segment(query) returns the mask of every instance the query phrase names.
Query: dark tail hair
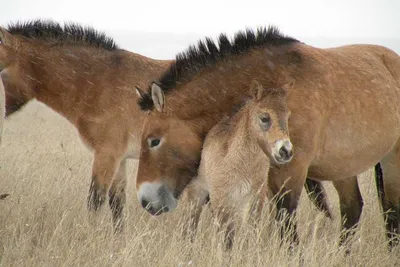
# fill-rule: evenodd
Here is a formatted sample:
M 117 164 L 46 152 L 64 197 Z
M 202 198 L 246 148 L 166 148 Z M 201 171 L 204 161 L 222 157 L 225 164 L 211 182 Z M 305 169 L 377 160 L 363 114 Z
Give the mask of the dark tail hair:
M 378 162 L 375 166 L 375 178 L 377 190 L 378 196 L 380 203 L 381 207 L 383 207 L 385 196 L 383 178 L 383 171 L 380 163 Z

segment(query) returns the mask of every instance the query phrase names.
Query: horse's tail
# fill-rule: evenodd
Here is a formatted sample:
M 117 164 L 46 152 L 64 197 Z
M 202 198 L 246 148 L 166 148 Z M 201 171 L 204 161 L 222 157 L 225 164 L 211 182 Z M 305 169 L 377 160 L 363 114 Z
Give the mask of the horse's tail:
M 378 196 L 380 202 L 382 208 L 383 207 L 385 196 L 383 178 L 383 172 L 381 166 L 382 165 L 378 162 L 375 166 L 375 178 L 378 195 Z
M 314 204 L 317 208 L 319 210 L 325 214 L 328 218 L 332 219 L 332 214 L 328 205 L 326 193 L 323 186 L 321 182 L 318 182 L 307 178 L 305 183 L 304 186 L 307 193 L 310 199 Z

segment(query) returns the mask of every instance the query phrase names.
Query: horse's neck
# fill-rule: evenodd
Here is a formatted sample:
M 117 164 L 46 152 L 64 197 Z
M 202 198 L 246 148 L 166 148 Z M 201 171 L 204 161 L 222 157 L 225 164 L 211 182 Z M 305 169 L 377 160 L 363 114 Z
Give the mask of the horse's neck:
M 72 122 L 76 121 L 89 106 L 96 105 L 103 93 L 107 89 L 113 89 L 107 77 L 113 77 L 117 80 L 116 75 L 107 75 L 113 72 L 117 73 L 114 66 L 113 56 L 113 52 L 105 51 L 99 49 L 72 47 L 54 47 L 42 53 L 35 64 L 32 64 L 34 73 L 35 85 L 33 89 L 36 99 L 44 103 L 60 114 L 64 116 Z M 130 97 L 127 93 L 125 97 Z M 116 95 L 112 97 L 120 97 Z
M 228 148 L 227 153 L 224 161 L 234 169 L 237 176 L 240 180 L 246 180 L 253 184 L 260 180 L 260 175 L 265 176 L 268 168 L 269 168 L 268 159 L 258 144 L 256 139 L 252 134 L 250 128 L 250 122 L 249 113 L 247 112 L 242 114 L 239 120 L 235 122 L 229 137 L 224 140 L 227 142 Z M 241 168 L 237 168 L 240 164 Z
M 245 158 L 252 157 L 256 154 L 262 152 L 258 144 L 256 138 L 252 134 L 250 129 L 251 125 L 249 116 L 249 106 L 246 105 L 236 114 L 232 117 L 230 122 L 232 125 L 231 131 L 229 132 L 229 136 L 227 139 L 231 148 L 229 153 L 235 153 Z
M 173 114 L 184 119 L 188 119 L 206 114 L 213 114 L 217 117 L 230 113 L 234 107 L 247 99 L 249 87 L 253 79 L 257 80 L 265 87 L 274 87 L 279 86 L 282 78 L 286 75 L 286 71 L 276 71 L 276 67 L 270 69 L 269 64 L 276 66 L 284 63 L 282 59 L 283 55 L 268 60 L 264 49 L 259 49 L 248 53 L 225 60 L 204 68 L 199 75 L 196 75 L 187 82 L 182 77 L 182 82 L 178 81 L 176 88 L 166 95 L 167 108 Z

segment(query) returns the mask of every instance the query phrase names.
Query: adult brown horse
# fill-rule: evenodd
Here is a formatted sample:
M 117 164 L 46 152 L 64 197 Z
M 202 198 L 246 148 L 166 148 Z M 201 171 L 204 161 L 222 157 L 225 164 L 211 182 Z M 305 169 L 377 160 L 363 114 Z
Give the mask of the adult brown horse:
M 32 22 L 11 24 L 7 29 L 0 28 L 0 68 L 6 91 L 7 114 L 14 112 L 31 99 L 37 99 L 68 119 L 77 129 L 82 139 L 94 153 L 94 161 L 92 171 L 92 182 L 88 199 L 88 207 L 96 211 L 104 202 L 108 193 L 113 215 L 114 223 L 120 222 L 125 201 L 126 171 L 126 158 L 138 158 L 140 134 L 144 117 L 136 103 L 138 99 L 133 86 L 144 86 L 167 69 L 171 62 L 151 59 L 118 48 L 112 39 L 94 29 L 72 24 L 61 25 L 55 22 L 37 20 Z
M 0 27 L 0 69 L 6 92 L 6 113 L 9 115 L 19 110 L 31 99 L 37 99 L 68 119 L 77 129 L 82 139 L 94 151 L 93 180 L 88 201 L 88 208 L 97 210 L 104 201 L 109 189 L 109 202 L 113 212 L 114 222 L 119 222 L 124 208 L 126 179 L 125 167 L 127 158 L 138 158 L 140 134 L 144 115 L 135 103 L 139 99 L 132 88 L 145 85 L 165 71 L 172 61 L 155 60 L 133 53 L 118 48 L 112 39 L 94 29 L 74 24 L 62 26 L 57 22 L 37 20 L 32 22 L 12 24 L 6 29 Z M 307 189 L 316 206 L 330 217 L 330 211 L 326 202 L 322 184 L 310 180 Z
M 277 204 L 279 210 L 294 214 L 307 175 L 316 181 L 327 180 L 332 181 L 340 196 L 342 214 L 352 223 L 357 222 L 363 206 L 357 183 L 356 175 L 367 170 L 382 159 L 385 165 L 392 165 L 385 172 L 385 194 L 384 207 L 389 237 L 399 231 L 400 195 L 400 180 L 398 168 L 400 125 L 400 58 L 396 53 L 384 47 L 371 45 L 353 45 L 327 49 L 320 49 L 302 43 L 290 37 L 283 36 L 275 27 L 257 29 L 256 33 L 250 30 L 236 34 L 232 42 L 224 34 L 218 38 L 218 46 L 209 38 L 177 56 L 177 60 L 159 80 L 151 85 L 151 92 L 142 97 L 139 103 L 142 109 L 149 111 L 143 127 L 137 183 L 139 201 L 153 213 L 173 210 L 182 191 L 196 174 L 204 138 L 209 130 L 234 106 L 242 102 L 247 90 L 247 85 L 255 78 L 265 87 L 278 87 L 293 80 L 296 84 L 288 93 L 288 106 L 292 113 L 289 124 L 295 155 L 290 164 L 269 170 L 269 187 L 280 200 Z M 285 220 L 286 227 L 295 229 L 295 225 Z M 298 241 L 297 234 L 294 230 L 293 241 Z M 282 218 L 282 212 L 278 212 L 278 218 Z

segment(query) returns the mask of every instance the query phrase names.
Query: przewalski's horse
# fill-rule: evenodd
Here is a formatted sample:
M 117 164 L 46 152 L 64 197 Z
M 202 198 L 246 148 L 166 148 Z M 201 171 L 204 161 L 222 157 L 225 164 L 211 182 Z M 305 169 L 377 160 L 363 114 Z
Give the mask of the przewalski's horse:
M 223 119 L 209 131 L 205 139 L 197 178 L 188 187 L 188 194 L 194 204 L 193 213 L 191 217 L 193 225 L 196 228 L 203 205 L 210 200 L 212 210 L 217 216 L 221 225 L 227 225 L 226 244 L 230 247 L 232 243 L 236 225 L 245 218 L 247 213 L 259 218 L 263 206 L 268 197 L 267 177 L 271 162 L 278 165 L 289 163 L 293 155 L 293 149 L 289 135 L 288 120 L 290 113 L 286 103 L 287 86 L 280 88 L 263 88 L 255 79 L 250 86 L 251 100 L 245 102 L 242 108 L 230 118 Z
M 9 115 L 19 110 L 29 101 L 35 98 L 67 118 L 78 130 L 83 140 L 94 150 L 93 183 L 89 199 L 90 209 L 98 209 L 105 198 L 105 194 L 112 183 L 109 193 L 115 223 L 121 215 L 125 201 L 125 170 L 126 158 L 138 158 L 140 136 L 144 115 L 136 105 L 138 98 L 132 90 L 135 86 L 144 86 L 163 72 L 172 61 L 155 60 L 133 53 L 118 48 L 112 39 L 90 28 L 85 28 L 76 24 L 68 24 L 64 27 L 55 22 L 38 20 L 32 22 L 12 24 L 6 29 L 0 27 L 0 69 L 6 92 L 6 114 Z M 330 216 L 329 208 L 326 203 L 323 188 L 320 183 L 308 180 L 310 196 L 318 208 Z
M 6 29 L 0 27 L 0 69 L 7 93 L 7 109 L 9 114 L 26 102 L 34 98 L 44 103 L 54 110 L 68 119 L 77 129 L 82 139 L 94 152 L 94 161 L 92 171 L 92 182 L 88 199 L 88 207 L 96 211 L 104 202 L 108 193 L 115 224 L 120 221 L 125 201 L 126 171 L 126 158 L 138 158 L 140 137 L 144 114 L 137 105 L 138 97 L 135 91 L 135 86 L 144 86 L 167 69 L 171 62 L 150 59 L 118 48 L 112 39 L 91 28 L 87 28 L 74 24 L 61 25 L 55 22 L 38 20 L 32 22 L 12 24 Z
M 270 168 L 269 186 L 278 199 L 282 199 L 277 204 L 278 210 L 294 214 L 298 205 L 299 197 L 307 175 L 318 181 L 325 180 L 332 181 L 339 194 L 342 214 L 348 220 L 344 226 L 348 228 L 358 222 L 362 208 L 362 201 L 355 176 L 365 171 L 383 159 L 384 182 L 385 186 L 383 203 L 389 237 L 399 232 L 400 192 L 399 163 L 400 107 L 400 59 L 398 55 L 385 47 L 370 45 L 352 45 L 326 49 L 320 49 L 302 43 L 290 37 L 283 36 L 276 28 L 260 28 L 256 33 L 250 30 L 236 34 L 232 42 L 224 34 L 218 38 L 218 47 L 210 38 L 178 56 L 177 60 L 159 80 L 151 85 L 151 92 L 144 96 L 139 103 L 142 109 L 150 111 L 144 123 L 137 181 L 138 199 L 143 203 L 150 203 L 151 208 L 166 211 L 174 209 L 181 193 L 196 175 L 204 139 L 207 133 L 225 114 L 242 101 L 251 80 L 256 79 L 266 88 L 280 87 L 289 80 L 295 80 L 295 86 L 289 90 L 287 100 L 291 115 L 289 124 L 295 155 L 290 163 L 279 168 Z M 287 227 L 295 229 L 295 225 L 285 221 Z M 293 241 L 298 241 L 297 234 L 292 234 Z M 278 212 L 279 219 L 283 212 Z

